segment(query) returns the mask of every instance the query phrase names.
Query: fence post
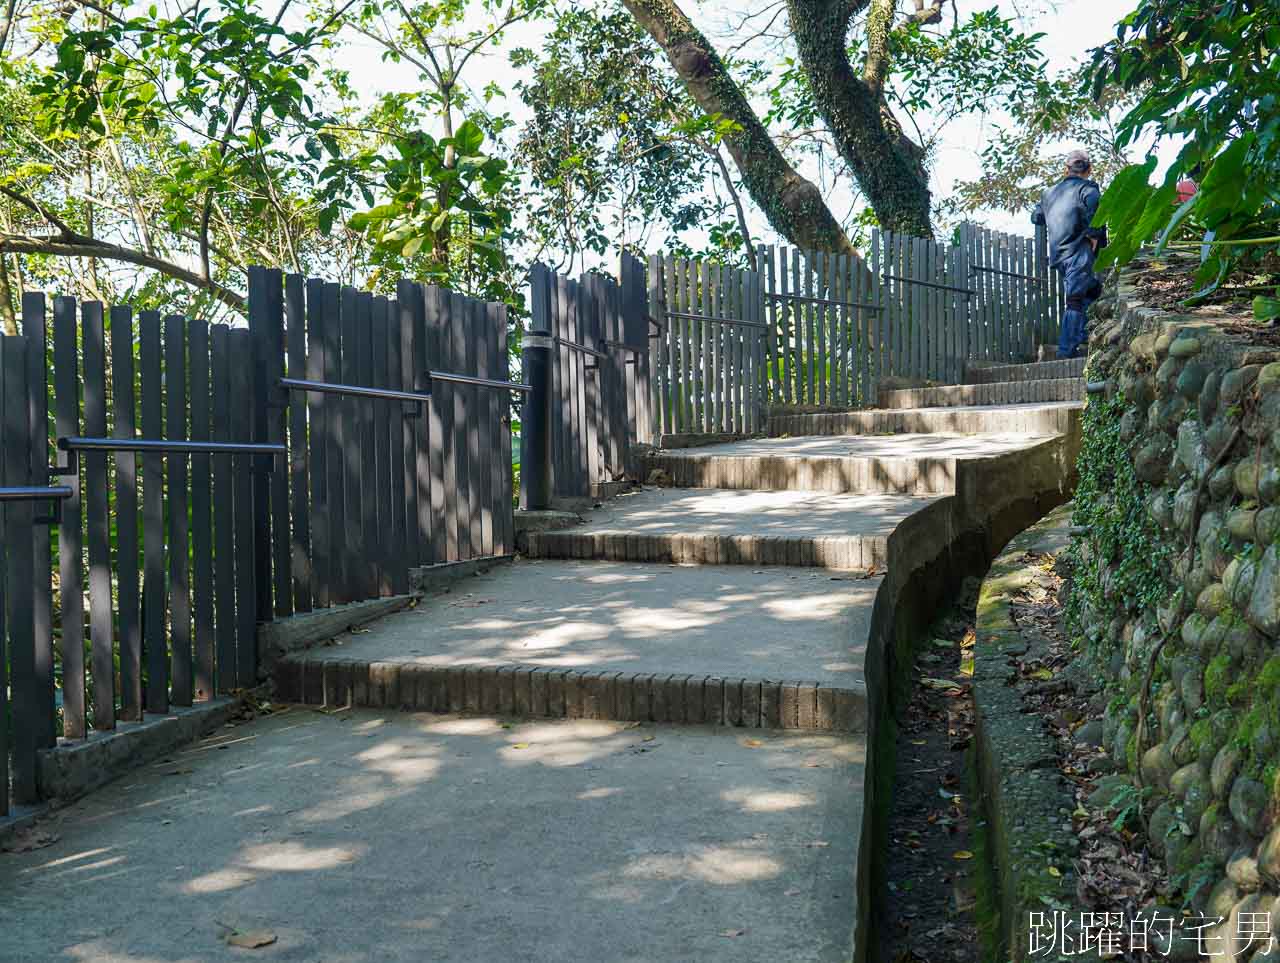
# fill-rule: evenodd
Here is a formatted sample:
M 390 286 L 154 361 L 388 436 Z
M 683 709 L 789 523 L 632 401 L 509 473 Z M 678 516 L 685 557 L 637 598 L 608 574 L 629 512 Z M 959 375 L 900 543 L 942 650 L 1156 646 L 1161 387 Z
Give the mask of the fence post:
M 521 508 L 528 510 L 544 510 L 550 507 L 551 488 L 550 469 L 551 363 L 554 346 L 548 314 L 548 268 L 536 263 L 531 272 L 532 298 L 532 330 L 522 338 L 522 378 L 532 388 L 523 407 L 521 419 Z

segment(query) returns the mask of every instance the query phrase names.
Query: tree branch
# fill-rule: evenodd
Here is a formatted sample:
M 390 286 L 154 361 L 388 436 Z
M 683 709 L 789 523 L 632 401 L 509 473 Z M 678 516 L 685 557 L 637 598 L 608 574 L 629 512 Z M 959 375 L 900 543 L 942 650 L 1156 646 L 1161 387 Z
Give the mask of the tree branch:
M 220 302 L 242 313 L 248 306 L 244 296 L 209 278 L 158 257 L 133 249 L 79 235 L 73 232 L 71 236 L 52 238 L 0 233 L 0 253 L 5 252 L 52 255 L 62 257 L 92 257 L 126 262 L 154 270 L 161 274 L 181 281 L 199 290 L 207 291 Z
M 772 226 L 798 247 L 842 253 L 857 253 L 817 187 L 793 168 L 779 150 L 727 68 L 703 34 L 697 30 L 673 0 L 624 0 L 625 6 L 662 49 L 694 101 L 707 114 L 720 115 L 739 126 L 722 139 L 742 175 L 744 185 Z

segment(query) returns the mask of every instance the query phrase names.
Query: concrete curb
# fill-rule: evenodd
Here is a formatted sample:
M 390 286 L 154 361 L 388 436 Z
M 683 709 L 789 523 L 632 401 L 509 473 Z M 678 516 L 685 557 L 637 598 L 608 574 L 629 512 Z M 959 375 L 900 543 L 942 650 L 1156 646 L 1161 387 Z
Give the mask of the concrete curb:
M 962 434 L 1009 433 L 1058 434 L 1071 430 L 1072 408 L 1061 407 L 994 410 L 967 410 L 963 407 L 942 408 L 871 409 L 843 412 L 774 415 L 768 420 L 769 435 L 773 437 L 814 435 L 905 434 L 951 433 Z
M 670 476 L 673 487 L 749 490 L 797 490 L 844 493 L 947 494 L 953 492 L 957 458 L 885 458 L 870 456 L 834 456 L 716 455 L 658 452 L 647 458 L 646 469 L 662 468 Z
M 189 707 L 173 708 L 168 716 L 147 718 L 144 722 L 122 722 L 113 731 L 103 732 L 92 731 L 88 739 L 62 742 L 53 748 L 40 751 L 37 755 L 37 781 L 39 794 L 54 805 L 63 805 L 120 776 L 203 736 L 227 723 L 240 708 L 241 700 L 236 698 L 220 698 Z
M 1060 378 L 1029 381 L 954 385 L 881 391 L 879 400 L 882 407 L 891 408 L 966 406 L 971 405 L 996 405 L 1083 400 L 1085 387 L 1083 378 Z
M 970 368 L 965 371 L 965 382 L 971 384 L 984 384 L 1052 379 L 1082 378 L 1087 358 L 1081 357 L 1070 359 L 1038 362 L 1027 364 L 1004 364 Z
M 509 664 L 436 667 L 407 662 L 322 659 L 294 656 L 277 664 L 275 677 L 279 699 L 333 710 L 350 707 L 539 718 L 553 718 L 672 723 L 815 731 L 861 732 L 866 726 L 866 690 L 809 683 L 662 673 L 634 673 Z
M 1062 828 L 1064 810 L 1075 808 L 1072 788 L 1056 769 L 1057 746 L 1036 718 L 1023 712 L 1021 687 L 1011 683 L 1017 671 L 1010 668 L 1009 657 L 1024 654 L 1028 647 L 1011 615 L 1011 600 L 1035 579 L 1036 565 L 1024 559 L 1026 551 L 1060 551 L 1070 516 L 1070 505 L 1064 505 L 1015 537 L 990 567 L 978 599 L 973 687 L 975 710 L 974 748 L 978 782 L 987 823 L 988 849 L 998 890 L 1000 958 L 1021 962 L 1028 954 L 1028 913 L 1046 911 L 1046 899 L 1068 904 L 1075 898 L 1076 882 L 1071 856 L 1077 847 L 1074 834 Z M 1061 875 L 1055 876 L 1048 871 L 1051 862 Z
M 525 536 L 526 555 L 533 558 L 588 559 L 640 562 L 772 566 L 807 566 L 842 571 L 864 572 L 884 569 L 888 559 L 888 539 L 885 535 L 801 537 L 691 533 L 655 534 L 602 530 L 584 532 L 567 530 L 533 533 Z

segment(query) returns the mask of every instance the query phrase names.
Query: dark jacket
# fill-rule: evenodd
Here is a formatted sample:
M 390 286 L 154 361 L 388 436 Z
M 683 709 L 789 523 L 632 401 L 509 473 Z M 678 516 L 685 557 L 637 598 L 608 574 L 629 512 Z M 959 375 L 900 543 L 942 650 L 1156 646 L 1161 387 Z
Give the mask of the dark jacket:
M 1095 181 L 1072 175 L 1046 191 L 1032 214 L 1033 223 L 1047 226 L 1050 265 L 1063 270 L 1084 254 L 1092 264 L 1089 238 L 1097 238 L 1099 248 L 1105 245 L 1105 230 L 1090 226 L 1099 204 L 1100 188 Z

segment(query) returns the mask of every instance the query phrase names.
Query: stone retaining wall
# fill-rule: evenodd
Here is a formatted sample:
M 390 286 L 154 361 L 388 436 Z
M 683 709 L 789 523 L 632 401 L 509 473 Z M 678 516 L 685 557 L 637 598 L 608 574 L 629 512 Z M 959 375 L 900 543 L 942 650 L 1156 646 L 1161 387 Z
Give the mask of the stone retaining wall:
M 1086 414 L 1074 523 L 1086 529 L 1075 542 L 1077 581 L 1068 617 L 1110 688 L 1103 735 L 1112 757 L 1146 796 L 1150 843 L 1192 909 L 1224 921 L 1216 931 L 1229 958 L 1280 961 L 1280 952 L 1259 955 L 1234 944 L 1241 913 L 1271 913 L 1280 924 L 1280 824 L 1280 435 L 1280 351 L 1255 346 L 1208 323 L 1146 307 L 1137 300 L 1137 290 L 1121 277 L 1113 318 L 1093 334 L 1087 381 L 1107 383 L 1106 392 L 1092 396 Z

